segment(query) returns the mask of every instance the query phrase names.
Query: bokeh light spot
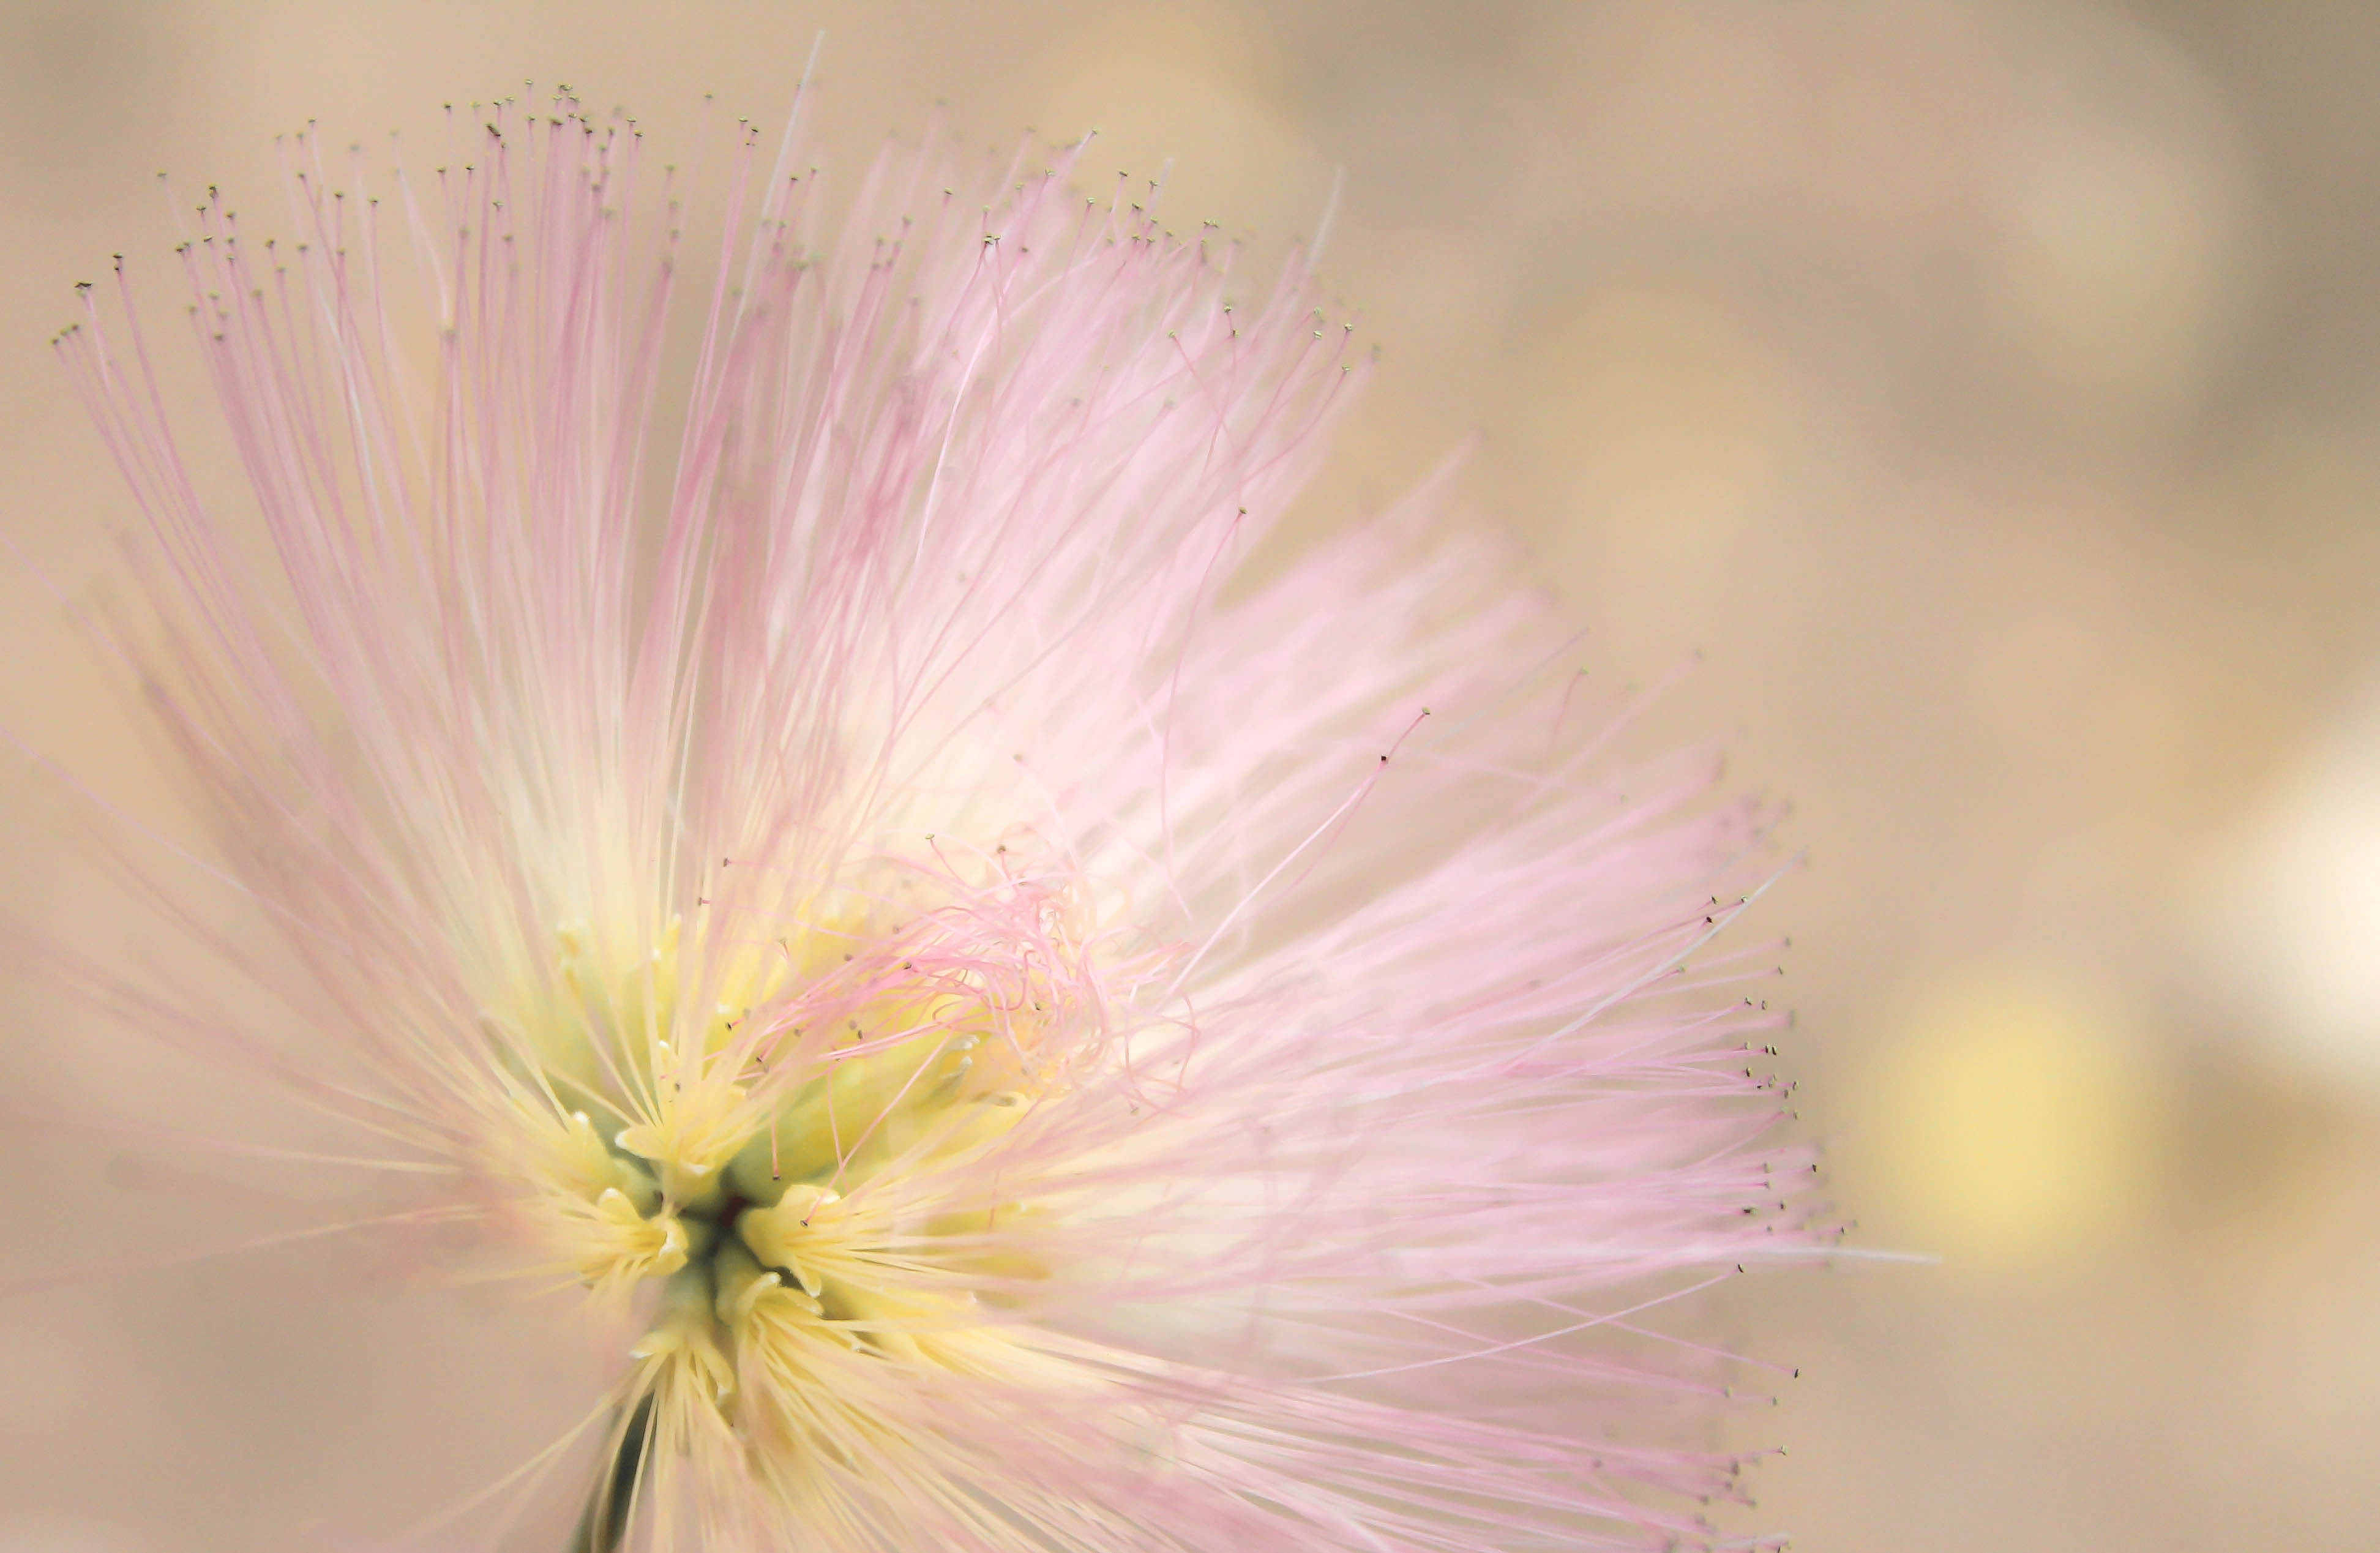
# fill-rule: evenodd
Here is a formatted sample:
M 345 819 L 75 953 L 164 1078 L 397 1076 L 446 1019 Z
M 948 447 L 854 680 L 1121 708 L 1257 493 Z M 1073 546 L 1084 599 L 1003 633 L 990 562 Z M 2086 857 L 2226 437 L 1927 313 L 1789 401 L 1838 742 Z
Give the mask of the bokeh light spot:
M 1863 1134 L 1844 1150 L 1861 1203 L 1885 1220 L 1888 1232 L 1944 1254 L 1951 1268 L 2010 1268 L 2086 1253 L 2122 1225 L 2138 1221 L 2155 1184 L 2159 1086 L 2157 1073 L 2115 1017 L 2078 992 L 2010 979 L 1964 981 L 1919 1001 L 1897 1037 L 1883 1044 L 1867 1084 Z

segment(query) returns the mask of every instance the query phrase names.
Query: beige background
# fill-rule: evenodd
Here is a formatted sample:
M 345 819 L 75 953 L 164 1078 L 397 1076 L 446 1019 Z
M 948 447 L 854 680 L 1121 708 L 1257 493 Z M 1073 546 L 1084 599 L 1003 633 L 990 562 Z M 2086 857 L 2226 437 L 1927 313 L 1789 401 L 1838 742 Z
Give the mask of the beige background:
M 774 123 L 822 24 L 825 132 L 849 159 L 943 100 L 971 140 L 1101 128 L 1099 165 L 1170 176 L 1164 209 L 1279 245 L 1314 230 L 1340 184 L 1324 266 L 1387 365 L 1318 509 L 1390 494 L 1475 429 L 1471 498 L 1513 527 L 1593 630 L 1586 659 L 1614 685 L 1704 657 L 1659 713 L 1679 736 L 1725 729 L 1743 780 L 1792 800 L 1807 864 L 1770 897 L 1802 1021 L 1785 1052 L 1861 1244 L 1940 1257 L 1739 1285 L 1719 1316 L 1745 1350 L 1803 1370 L 1742 1433 L 1787 1443 L 1741 1525 L 1840 1550 L 2360 1548 L 2380 1538 L 2380 6 L 2350 3 L 799 5 L 5 0 L 0 25 L 0 531 L 81 603 L 122 595 L 107 530 L 130 516 L 42 342 L 115 250 L 136 256 L 153 299 L 174 296 L 160 170 L 272 206 L 272 136 L 318 117 L 334 140 L 433 135 L 437 105 L 565 82 L 683 137 L 703 93 Z M 238 1088 L 168 1054 L 119 1044 L 30 979 L 0 1025 L 0 1552 L 355 1547 L 462 1495 L 565 1425 L 590 1357 L 496 1292 L 428 1288 L 405 1255 L 323 1243 L 176 1264 L 335 1195 L 57 1122 L 124 1115 L 199 1126 L 244 1114 Z M 0 564 L 0 692 L 1 904 L 114 953 L 154 952 L 92 865 L 80 808 L 25 751 L 56 757 L 114 802 L 172 819 L 135 739 L 31 571 Z

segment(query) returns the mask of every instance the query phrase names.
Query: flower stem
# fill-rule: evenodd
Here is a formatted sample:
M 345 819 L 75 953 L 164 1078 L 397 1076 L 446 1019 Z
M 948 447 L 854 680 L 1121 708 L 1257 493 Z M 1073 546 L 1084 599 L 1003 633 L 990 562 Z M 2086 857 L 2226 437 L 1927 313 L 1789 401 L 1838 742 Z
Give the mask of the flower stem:
M 635 1507 L 635 1487 L 644 1465 L 655 1398 L 649 1394 L 639 1401 L 622 1429 L 609 1464 L 599 1474 L 570 1546 L 570 1553 L 619 1553 Z

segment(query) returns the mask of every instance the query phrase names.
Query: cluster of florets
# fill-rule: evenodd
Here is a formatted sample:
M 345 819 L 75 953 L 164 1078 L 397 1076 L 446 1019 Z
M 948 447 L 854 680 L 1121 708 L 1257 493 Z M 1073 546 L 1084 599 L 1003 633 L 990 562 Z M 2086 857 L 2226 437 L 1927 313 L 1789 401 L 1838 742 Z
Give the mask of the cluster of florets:
M 1172 237 L 1125 196 L 1085 199 L 1035 147 L 953 179 L 946 148 L 889 152 L 846 198 L 744 133 L 684 396 L 663 370 L 684 235 L 638 224 L 639 135 L 563 103 L 471 121 L 433 189 L 334 191 L 310 139 L 292 148 L 299 243 L 254 249 L 215 200 L 188 246 L 197 339 L 281 575 L 263 587 L 180 457 L 137 333 L 120 354 L 93 322 L 61 343 L 164 552 L 148 688 L 235 889 L 185 916 L 201 940 L 231 910 L 280 935 L 274 956 L 219 946 L 358 1075 L 329 1082 L 293 1056 L 274 1069 L 443 1180 L 515 1271 L 591 1292 L 627 1346 L 580 1544 L 811 1548 L 1438 1550 L 1699 1541 L 1735 1467 L 1664 1401 L 1712 1393 L 1707 1349 L 1639 1344 L 1635 1309 L 1807 1243 L 1770 1131 L 1780 1108 L 1739 1054 L 1783 1019 L 1744 991 L 1774 961 L 1717 953 L 1770 817 L 1709 798 L 1716 766 L 1698 757 L 1614 779 L 1555 611 L 1510 585 L 1506 557 L 1415 501 L 1257 573 L 1243 564 L 1298 490 L 1358 376 L 1302 268 L 1251 288 L 1226 248 Z M 178 1028 L 270 1052 L 276 1034 L 175 1012 Z M 650 435 L 664 397 L 684 409 L 673 455 Z

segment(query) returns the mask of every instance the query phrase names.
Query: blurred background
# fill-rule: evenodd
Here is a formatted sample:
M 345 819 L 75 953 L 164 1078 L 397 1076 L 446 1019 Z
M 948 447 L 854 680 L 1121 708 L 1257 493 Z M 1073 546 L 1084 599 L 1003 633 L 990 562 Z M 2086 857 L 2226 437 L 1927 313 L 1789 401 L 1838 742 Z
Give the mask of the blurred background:
M 706 91 L 765 124 L 781 115 L 820 26 L 823 141 L 849 162 L 943 102 L 969 140 L 1101 130 L 1087 173 L 1166 176 L 1162 211 L 1279 249 L 1330 222 L 1322 266 L 1386 368 L 1318 501 L 1344 511 L 1393 494 L 1475 431 L 1469 496 L 1591 625 L 1585 661 L 1617 686 L 1701 659 L 1657 714 L 1681 738 L 1724 729 L 1741 781 L 1791 801 L 1802 866 L 1768 898 L 1801 1023 L 1783 1049 L 1859 1245 L 1938 1258 L 1739 1282 L 1718 1316 L 1742 1350 L 1803 1370 L 1740 1434 L 1783 1444 L 1740 1524 L 1815 1549 L 2209 1549 L 2372 1546 L 2380 1527 L 2380 7 L 2362 3 L 1671 3 L 1018 4 L 4 0 L 0 19 L 0 531 L 79 602 L 122 588 L 109 529 L 132 516 L 43 343 L 117 250 L 170 298 L 173 228 L 154 175 L 274 200 L 273 137 L 318 117 L 334 141 L 436 131 L 438 105 L 562 84 L 683 134 Z M 86 1198 L 12 1194 L 9 1274 L 50 1246 L 88 1273 L 0 1305 L 0 1552 L 346 1547 L 469 1491 L 569 1424 L 587 1361 L 492 1292 L 421 1291 L 353 1252 L 298 1247 L 167 1269 L 104 1270 L 134 1200 L 163 1245 L 255 1219 L 136 1152 L 33 1118 L 103 1113 L 130 1085 L 206 1116 L 215 1079 L 80 1036 L 74 1009 L 33 988 L 9 993 L 0 1165 L 13 1181 L 89 1180 Z M 106 932 L 107 895 L 37 749 L 130 803 L 151 802 L 133 735 L 32 572 L 1 564 L 0 796 L 0 907 Z

